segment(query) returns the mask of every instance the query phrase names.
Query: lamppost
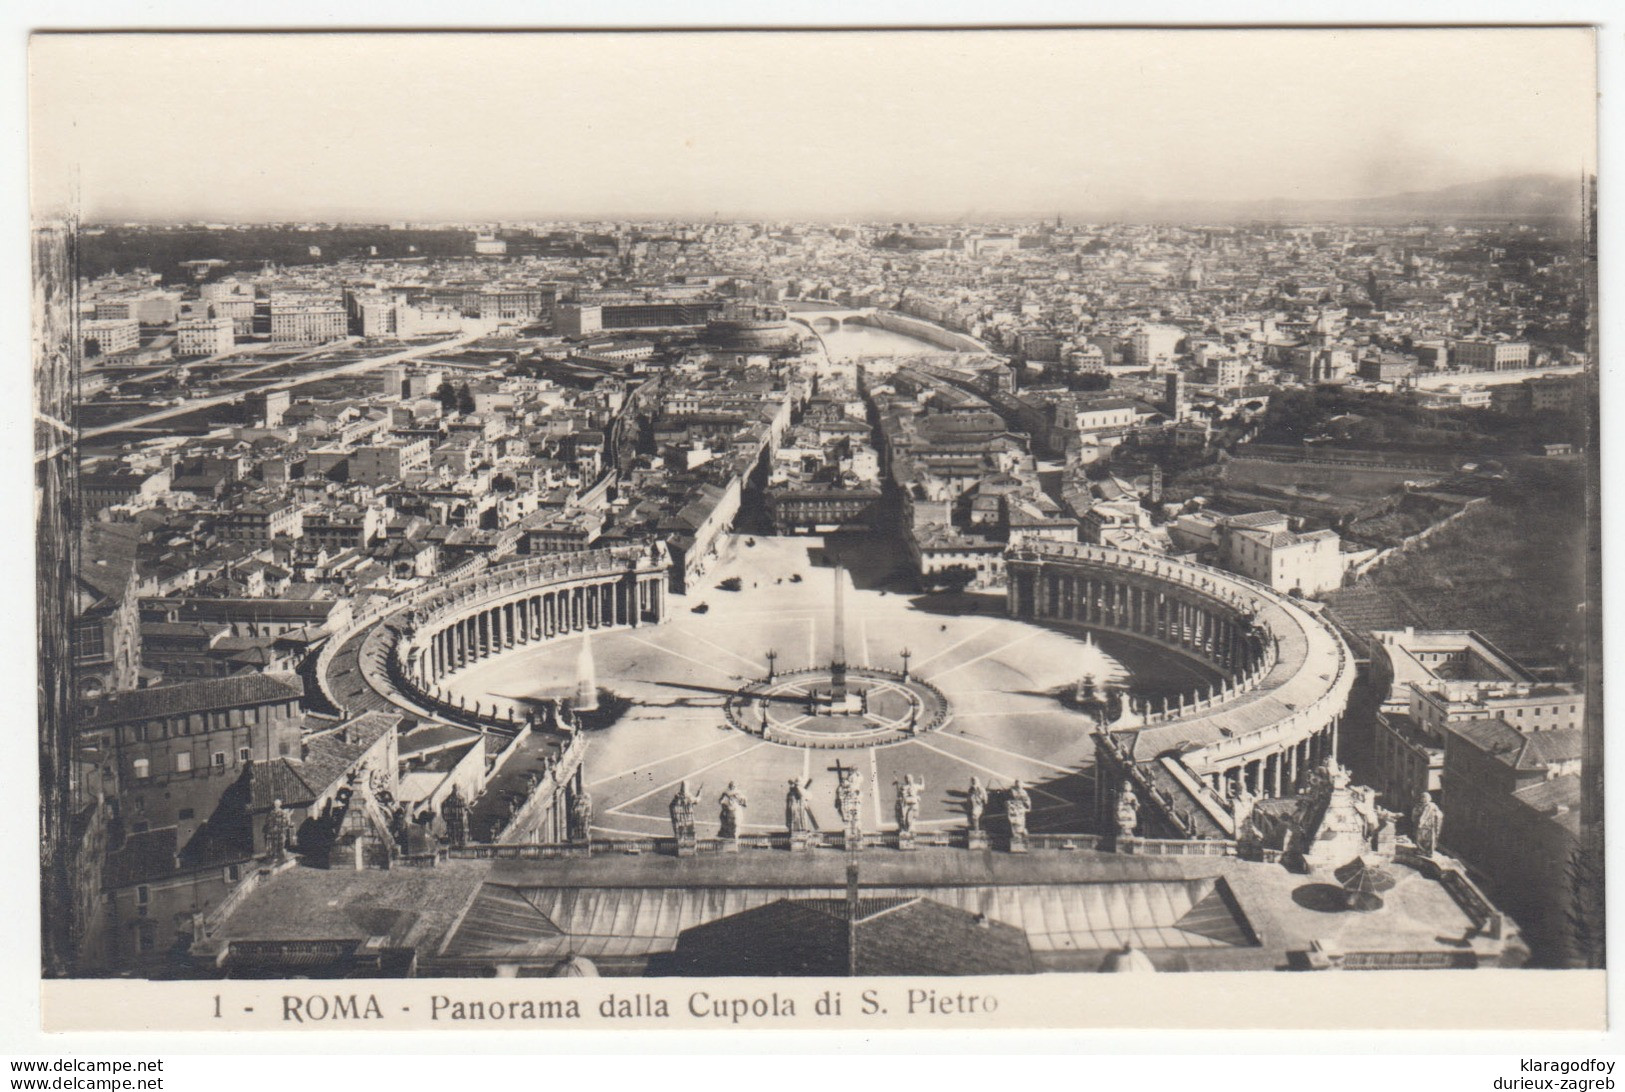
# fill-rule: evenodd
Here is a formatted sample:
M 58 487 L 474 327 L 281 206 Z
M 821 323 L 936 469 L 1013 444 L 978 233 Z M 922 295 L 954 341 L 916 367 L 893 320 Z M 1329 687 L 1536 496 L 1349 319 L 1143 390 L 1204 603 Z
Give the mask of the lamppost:
M 776 661 L 778 657 L 776 650 L 770 648 L 765 654 L 768 664 L 768 671 L 766 681 L 770 684 L 774 683 L 776 679 Z
M 910 680 L 909 664 L 912 656 L 910 649 L 905 646 L 900 655 L 903 664 L 902 679 L 906 682 Z

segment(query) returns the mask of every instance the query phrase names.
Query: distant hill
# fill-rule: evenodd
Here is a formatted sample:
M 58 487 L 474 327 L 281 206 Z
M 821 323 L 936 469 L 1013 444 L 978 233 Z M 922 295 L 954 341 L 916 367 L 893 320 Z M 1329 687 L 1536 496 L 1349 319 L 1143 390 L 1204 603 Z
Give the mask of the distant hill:
M 1422 219 L 1435 220 L 1507 222 L 1579 222 L 1579 179 L 1547 174 L 1530 174 L 1373 197 L 1308 200 L 1281 198 L 1254 201 L 1168 202 L 1143 210 L 1142 214 L 1161 220 L 1248 219 L 1382 223 Z
M 1445 217 L 1458 219 L 1517 220 L 1577 219 L 1579 210 L 1579 185 L 1577 180 L 1551 175 L 1523 175 L 1433 189 L 1363 199 L 1309 203 L 1345 212 L 1354 217 L 1391 218 Z

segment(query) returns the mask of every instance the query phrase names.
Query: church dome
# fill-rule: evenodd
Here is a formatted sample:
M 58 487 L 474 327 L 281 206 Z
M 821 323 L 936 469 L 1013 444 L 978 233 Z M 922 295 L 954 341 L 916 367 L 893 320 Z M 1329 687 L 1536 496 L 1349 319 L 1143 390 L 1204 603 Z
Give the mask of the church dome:
M 550 970 L 547 977 L 553 978 L 590 977 L 600 977 L 595 964 L 588 958 L 577 955 L 571 955 L 558 963 Z
M 1145 953 L 1129 944 L 1121 950 L 1110 953 L 1103 962 L 1100 968 L 1100 973 L 1156 973 L 1156 967 Z

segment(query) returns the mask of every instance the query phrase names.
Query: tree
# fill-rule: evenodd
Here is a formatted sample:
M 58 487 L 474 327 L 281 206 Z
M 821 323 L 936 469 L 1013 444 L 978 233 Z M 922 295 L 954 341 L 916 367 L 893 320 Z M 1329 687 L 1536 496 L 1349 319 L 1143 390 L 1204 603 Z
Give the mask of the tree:
M 943 590 L 954 593 L 962 593 L 976 578 L 976 571 L 967 565 L 957 564 L 927 575 L 925 581 L 927 587 L 933 590 Z
M 456 408 L 458 412 L 465 415 L 474 413 L 476 409 L 475 401 L 469 386 L 465 381 L 458 389 L 456 393 Z
M 445 412 L 453 412 L 457 405 L 457 393 L 449 379 L 443 379 L 436 392 L 436 397 Z

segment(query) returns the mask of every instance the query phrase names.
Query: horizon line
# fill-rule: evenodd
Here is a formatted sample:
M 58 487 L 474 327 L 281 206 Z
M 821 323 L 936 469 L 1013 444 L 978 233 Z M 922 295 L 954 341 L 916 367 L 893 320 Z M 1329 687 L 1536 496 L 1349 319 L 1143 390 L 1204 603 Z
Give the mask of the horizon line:
M 1356 206 L 1524 181 L 1560 182 L 1571 175 L 1555 171 L 1525 171 L 1424 188 L 1411 188 L 1357 196 L 1308 197 L 1212 198 L 1195 196 L 1124 200 L 1078 208 L 969 210 L 950 216 L 893 210 L 813 211 L 729 211 L 616 212 L 597 210 L 588 212 L 409 214 L 381 210 L 323 211 L 315 214 L 185 213 L 125 213 L 109 211 L 78 219 L 81 224 L 137 223 L 156 224 L 221 223 L 240 225 L 283 223 L 425 223 L 650 222 L 703 223 L 772 222 L 951 225 L 1008 222 L 1048 222 L 1055 218 L 1092 223 L 1138 223 L 1207 217 L 1219 221 L 1276 219 L 1281 209 L 1325 213 L 1322 217 L 1302 216 L 1292 218 L 1337 220 L 1396 216 L 1376 209 L 1366 212 Z M 1509 219 L 1501 214 L 1470 215 L 1437 213 L 1425 215 L 1400 215 L 1399 219 L 1457 218 Z M 1571 208 L 1536 219 L 1572 218 L 1581 212 L 1578 190 Z M 1580 184 L 1596 180 L 1596 170 L 1584 168 L 1577 172 Z

